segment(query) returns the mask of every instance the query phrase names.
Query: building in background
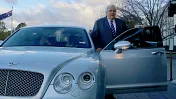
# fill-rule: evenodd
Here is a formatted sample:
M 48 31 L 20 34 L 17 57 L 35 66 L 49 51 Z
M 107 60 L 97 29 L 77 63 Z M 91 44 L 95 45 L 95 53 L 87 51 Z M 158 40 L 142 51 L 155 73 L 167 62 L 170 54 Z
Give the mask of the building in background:
M 163 36 L 163 45 L 165 46 L 166 50 L 169 50 L 170 40 L 171 39 L 173 39 L 174 45 L 174 51 L 176 51 L 176 35 L 175 31 L 176 19 L 176 15 L 172 16 L 174 17 L 169 17 L 168 14 L 168 10 L 166 10 L 165 14 L 164 12 L 163 24 L 164 22 L 163 26 L 164 25 L 162 29 L 161 27 L 161 29 Z

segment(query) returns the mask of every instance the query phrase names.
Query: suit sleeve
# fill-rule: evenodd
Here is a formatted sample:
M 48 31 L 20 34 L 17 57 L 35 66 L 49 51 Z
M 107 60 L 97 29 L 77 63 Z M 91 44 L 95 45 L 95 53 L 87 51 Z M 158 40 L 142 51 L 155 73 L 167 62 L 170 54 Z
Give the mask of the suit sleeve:
M 103 48 L 103 43 L 101 39 L 99 27 L 98 21 L 95 22 L 91 35 L 92 33 L 91 37 L 93 42 L 96 49 L 99 48 Z

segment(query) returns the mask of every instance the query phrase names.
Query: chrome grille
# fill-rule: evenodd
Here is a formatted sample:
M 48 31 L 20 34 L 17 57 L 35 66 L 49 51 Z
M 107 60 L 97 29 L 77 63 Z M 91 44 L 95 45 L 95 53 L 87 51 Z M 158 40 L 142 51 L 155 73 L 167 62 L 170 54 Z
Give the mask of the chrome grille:
M 0 70 L 0 95 L 5 95 L 5 90 L 7 78 L 8 72 L 7 70 Z
M 33 72 L 26 71 L 10 70 L 0 70 L 0 76 L 1 76 L 2 73 L 2 77 L 0 77 L 0 80 L 1 81 L 0 84 L 0 95 L 5 96 L 35 96 L 39 91 L 41 86 L 44 79 L 44 76 L 42 74 Z

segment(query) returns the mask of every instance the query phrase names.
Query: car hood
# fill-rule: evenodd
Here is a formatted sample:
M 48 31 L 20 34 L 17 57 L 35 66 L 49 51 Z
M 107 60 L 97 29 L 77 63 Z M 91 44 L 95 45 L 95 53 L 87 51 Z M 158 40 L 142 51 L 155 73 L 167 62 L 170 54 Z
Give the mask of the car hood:
M 52 68 L 58 68 L 59 65 L 64 63 L 69 62 L 77 58 L 85 53 L 89 52 L 92 49 L 74 48 L 67 48 L 49 47 L 6 47 L 4 48 L 0 48 L 0 69 L 10 69 L 23 70 L 37 72 L 44 72 L 42 73 L 52 72 L 50 71 L 54 69 Z
M 39 92 L 38 92 L 37 96 L 34 97 L 34 99 L 38 99 L 38 97 L 43 97 L 43 96 L 46 91 L 48 87 L 51 83 L 53 79 L 59 70 L 65 67 L 67 63 L 74 61 L 74 60 L 79 58 L 83 55 L 88 55 L 92 53 L 93 53 L 93 51 L 92 49 L 74 48 L 67 48 L 49 47 L 1 47 L 0 50 L 0 70 L 5 69 L 11 70 L 15 70 L 30 71 L 39 73 L 43 74 L 44 78 L 44 79 Z M 24 98 L 27 99 L 29 98 Z

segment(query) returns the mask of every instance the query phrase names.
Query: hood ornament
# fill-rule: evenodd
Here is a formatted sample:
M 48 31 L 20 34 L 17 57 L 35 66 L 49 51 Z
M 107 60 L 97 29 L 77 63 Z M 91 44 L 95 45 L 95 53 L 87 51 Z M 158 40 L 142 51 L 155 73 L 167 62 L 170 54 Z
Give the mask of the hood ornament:
M 20 63 L 9 62 L 8 64 L 9 66 L 18 65 Z

